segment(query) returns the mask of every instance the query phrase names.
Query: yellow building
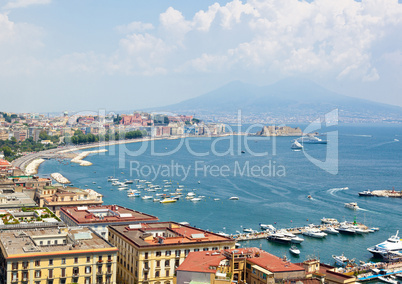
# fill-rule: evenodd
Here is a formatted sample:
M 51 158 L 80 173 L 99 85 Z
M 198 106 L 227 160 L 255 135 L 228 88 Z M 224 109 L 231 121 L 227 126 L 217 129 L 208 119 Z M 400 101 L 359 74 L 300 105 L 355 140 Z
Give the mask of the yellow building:
M 129 225 L 109 226 L 109 242 L 119 249 L 117 257 L 117 282 L 129 284 L 172 284 L 177 269 L 191 251 L 210 251 L 224 249 L 230 249 L 235 247 L 235 242 L 233 239 L 189 226 L 173 222 L 161 222 L 159 223 L 153 223 Z
M 62 229 L 9 230 L 0 232 L 0 244 L 1 248 L 0 263 L 0 283 L 8 284 L 15 283 L 49 284 L 82 283 L 90 284 L 97 283 L 116 283 L 116 259 L 117 249 L 88 228 L 84 228 L 68 229 L 64 228 Z

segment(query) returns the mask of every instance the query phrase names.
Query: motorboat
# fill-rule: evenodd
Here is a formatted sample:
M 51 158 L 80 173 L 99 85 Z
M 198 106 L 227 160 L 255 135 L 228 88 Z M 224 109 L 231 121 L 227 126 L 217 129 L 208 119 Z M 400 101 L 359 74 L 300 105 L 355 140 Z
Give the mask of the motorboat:
M 239 200 L 239 197 L 238 197 L 232 196 L 234 197 L 230 197 L 229 200 Z
M 230 235 L 226 233 L 219 231 L 221 232 L 217 232 L 217 234 L 225 237 L 230 237 Z
M 266 224 L 260 224 L 262 223 L 259 224 L 261 229 L 263 230 L 267 230 L 274 231 L 276 230 L 275 227 L 269 224 L 268 225 Z
M 327 227 L 322 231 L 328 234 L 339 234 L 339 231 L 335 229 L 332 227 Z
M 352 202 L 348 203 L 345 203 L 344 205 L 345 207 L 353 210 L 357 210 L 360 209 L 356 202 Z
M 255 233 L 256 231 L 251 228 L 243 228 L 243 232 L 248 233 Z
M 173 198 L 166 198 L 162 200 L 160 200 L 160 203 L 172 203 L 177 202 L 177 199 Z
M 128 193 L 127 196 L 130 197 L 139 197 L 140 195 L 141 194 L 134 192 L 130 192 L 132 193 Z
M 132 180 L 127 180 L 123 183 L 128 184 L 132 184 L 135 182 Z
M 214 198 L 214 201 L 219 201 L 221 199 L 217 198 Z
M 296 140 L 292 143 L 291 148 L 291 149 L 296 150 L 298 150 L 303 149 L 303 145 L 301 144 Z
M 159 202 L 162 201 L 158 198 L 155 198 L 154 197 L 153 202 Z
M 399 284 L 399 281 L 395 280 L 397 279 L 392 279 L 392 278 L 388 276 L 389 277 L 385 276 L 379 276 L 378 279 L 384 282 L 392 284 Z
M 323 238 L 327 236 L 327 234 L 317 229 L 315 229 L 309 228 L 311 229 L 306 229 L 302 234 L 306 236 L 317 238 Z
M 321 220 L 321 223 L 326 224 L 335 225 L 339 224 L 338 220 L 334 218 L 327 218 L 323 217 Z
M 306 136 L 303 136 L 297 139 L 298 142 L 304 144 L 327 144 L 327 140 L 324 140 L 317 137 L 315 136 L 310 135 Z
M 342 266 L 346 266 L 349 262 L 350 260 L 343 254 L 339 256 L 333 255 L 332 256 L 332 257 L 335 261 L 337 265 Z
M 290 253 L 295 254 L 293 255 L 298 255 L 300 254 L 300 250 L 295 246 L 291 246 L 291 248 L 289 248 Z
M 365 190 L 367 191 L 358 192 L 358 195 L 361 196 L 376 196 L 369 190 Z
M 341 226 L 337 228 L 337 231 L 342 234 L 350 234 L 348 235 L 356 234 L 355 228 L 353 226 L 345 224 L 341 225 Z
M 399 231 L 400 230 L 398 230 L 395 235 L 392 236 L 385 241 L 374 246 L 367 248 L 367 250 L 377 257 L 384 257 L 389 253 L 399 253 L 399 251 L 402 251 L 402 240 L 398 237 Z
M 267 240 L 279 243 L 291 243 L 291 238 L 282 234 L 278 233 L 276 233 L 269 235 L 267 238 Z
M 189 199 L 193 202 L 197 202 L 202 200 L 202 199 L 198 197 L 199 198 L 196 197 L 194 198 Z
M 196 194 L 193 192 L 189 192 L 188 191 L 187 196 L 194 197 Z
M 304 240 L 304 239 L 297 236 L 296 235 L 289 232 L 285 230 L 281 230 L 276 232 L 278 233 L 276 234 L 281 234 L 285 236 L 285 237 L 289 237 L 291 242 L 291 243 L 298 244 L 302 243 Z
M 370 230 L 369 229 L 365 229 L 357 227 L 357 228 L 354 229 L 357 235 L 358 234 L 365 234 L 370 233 Z
M 148 195 L 141 197 L 143 200 L 148 200 L 153 199 L 153 196 L 146 196 Z

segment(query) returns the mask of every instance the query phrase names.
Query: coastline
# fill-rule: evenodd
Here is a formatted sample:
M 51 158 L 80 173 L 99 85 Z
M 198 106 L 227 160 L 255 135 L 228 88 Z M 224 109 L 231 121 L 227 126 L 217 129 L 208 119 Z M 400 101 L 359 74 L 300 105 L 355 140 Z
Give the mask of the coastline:
M 25 174 L 28 175 L 33 175 L 37 174 L 39 166 L 45 161 L 45 159 L 39 158 L 30 162 L 25 169 Z
M 107 152 L 107 150 L 105 149 L 98 149 L 100 150 L 86 151 L 82 152 L 72 159 L 71 158 L 71 162 L 79 164 L 81 166 L 91 166 L 92 164 L 92 163 L 88 161 L 84 161 L 83 159 L 87 157 L 89 154 L 96 153 L 100 153 Z
M 66 146 L 60 149 L 56 149 L 56 150 L 50 153 L 46 153 L 46 158 L 49 159 L 57 157 L 67 158 L 71 159 L 71 162 L 77 163 L 83 166 L 89 166 L 93 164 L 82 160 L 91 153 L 104 152 L 108 150 L 102 149 L 105 151 L 96 150 L 92 151 L 88 151 L 89 153 L 81 157 L 82 153 L 74 153 L 72 152 L 88 149 L 103 147 L 107 147 L 115 145 L 127 144 L 145 142 L 160 140 L 174 140 L 188 138 L 215 138 L 233 136 L 247 135 L 244 133 L 224 133 L 219 135 L 210 135 L 200 136 L 202 135 L 188 136 L 184 135 L 178 136 L 154 137 L 147 137 L 136 139 L 115 140 L 99 142 L 94 142 L 91 144 L 80 145 L 74 146 Z M 27 175 L 27 169 L 31 169 L 31 167 L 35 167 L 36 163 L 35 160 L 43 160 L 41 163 L 45 161 L 42 158 L 41 152 L 31 154 L 37 156 L 37 158 L 29 162 L 24 171 Z M 35 172 L 32 172 L 32 174 L 37 174 L 38 165 Z M 26 159 L 29 160 L 30 156 L 26 156 Z M 72 155 L 76 155 L 73 158 Z

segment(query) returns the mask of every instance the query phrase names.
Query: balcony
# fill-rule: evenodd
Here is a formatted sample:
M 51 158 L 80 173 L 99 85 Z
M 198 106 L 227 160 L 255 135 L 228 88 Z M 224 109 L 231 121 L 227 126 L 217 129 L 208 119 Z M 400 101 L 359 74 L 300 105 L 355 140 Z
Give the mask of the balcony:
M 54 275 L 48 275 L 47 279 L 51 280 L 54 279 Z
M 148 272 L 150 268 L 149 267 L 145 267 L 142 269 L 146 272 Z
M 73 272 L 72 275 L 72 277 L 79 277 L 79 273 L 77 272 Z
M 97 271 L 96 274 L 98 276 L 102 276 L 103 274 L 103 272 L 101 271 Z
M 108 275 L 112 275 L 113 273 L 111 270 L 110 271 L 106 271 L 107 276 Z
M 108 259 L 107 262 L 112 262 L 113 260 L 112 259 Z

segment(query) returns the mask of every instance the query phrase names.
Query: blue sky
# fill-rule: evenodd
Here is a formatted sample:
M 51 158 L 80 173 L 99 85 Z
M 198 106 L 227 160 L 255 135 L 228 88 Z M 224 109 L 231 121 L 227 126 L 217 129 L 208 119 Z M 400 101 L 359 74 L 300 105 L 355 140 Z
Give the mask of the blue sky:
M 73 0 L 65 1 L 43 0 L 0 1 L 0 73 L 1 109 L 6 111 L 27 112 L 41 112 L 71 110 L 96 110 L 101 107 L 110 110 L 136 109 L 166 105 L 203 94 L 234 80 L 260 85 L 266 85 L 290 76 L 306 78 L 337 92 L 348 95 L 402 106 L 402 5 L 398 1 L 376 0 L 358 2 L 351 0 L 327 0 L 305 1 L 290 0 L 208 1 L 133 1 Z

